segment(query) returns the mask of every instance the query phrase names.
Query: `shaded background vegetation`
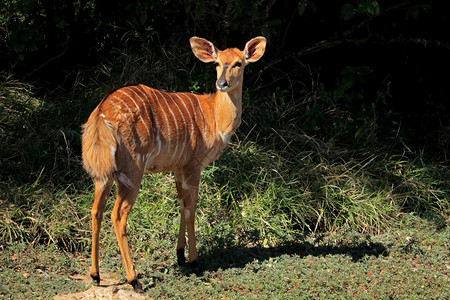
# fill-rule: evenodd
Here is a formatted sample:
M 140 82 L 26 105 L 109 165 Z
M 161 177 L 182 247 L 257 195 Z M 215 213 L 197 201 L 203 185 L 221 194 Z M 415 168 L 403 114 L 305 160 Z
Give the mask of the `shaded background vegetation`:
M 246 82 L 265 88 L 260 92 L 280 92 L 284 102 L 295 102 L 312 88 L 322 91 L 320 109 L 332 106 L 340 113 L 332 116 L 321 116 L 314 105 L 300 108 L 297 113 L 306 115 L 301 128 L 310 134 L 320 134 L 324 136 L 345 135 L 344 143 L 369 142 L 395 134 L 411 141 L 411 145 L 444 155 L 448 153 L 449 127 L 448 89 L 449 45 L 447 29 L 449 21 L 443 1 L 380 1 L 366 0 L 344 1 L 205 1 L 48 1 L 4 1 L 0 12 L 1 40 L 1 64 L 8 74 L 14 74 L 17 79 L 32 83 L 42 93 L 50 93 L 56 89 L 68 91 L 77 83 L 80 70 L 96 66 L 106 60 L 124 59 L 117 54 L 123 51 L 132 51 L 142 56 L 141 62 L 150 64 L 156 60 L 163 61 L 165 56 L 179 56 L 185 69 L 190 71 L 197 62 L 190 56 L 187 39 L 194 34 L 214 41 L 221 48 L 232 46 L 241 47 L 251 36 L 264 35 L 269 41 L 263 67 L 249 72 L 250 79 Z M 121 78 L 121 84 L 139 78 Z M 178 82 L 161 88 L 178 88 Z M 145 81 L 158 83 L 159 78 L 149 78 Z M 212 83 L 200 89 L 210 91 Z M 194 72 L 204 73 L 197 68 Z
M 292 229 L 325 230 L 347 227 L 376 232 L 386 229 L 400 214 L 412 212 L 433 220 L 441 226 L 448 221 L 450 114 L 449 88 L 450 48 L 448 30 L 450 23 L 445 1 L 421 0 L 389 1 L 362 0 L 342 1 L 233 0 L 221 1 L 134 0 L 130 1 L 4 0 L 0 8 L 0 162 L 1 202 L 10 225 L 1 229 L 3 240 L 20 235 L 19 231 L 28 227 L 27 240 L 50 239 L 70 244 L 74 236 L 86 241 L 82 216 L 88 209 L 65 216 L 67 209 L 61 202 L 79 201 L 89 208 L 89 180 L 80 166 L 80 126 L 98 102 L 110 89 L 128 83 L 137 82 L 167 90 L 210 92 L 214 89 L 214 74 L 211 67 L 198 62 L 189 49 L 188 38 L 195 35 L 207 38 L 220 48 L 241 47 L 252 37 L 262 34 L 269 40 L 263 60 L 247 68 L 244 96 L 244 121 L 237 135 L 237 142 L 204 177 L 204 188 L 217 199 L 223 209 L 205 216 L 205 221 L 214 222 L 216 217 L 227 218 L 243 232 L 259 231 L 263 243 L 277 224 L 285 224 Z M 256 199 L 264 204 L 264 210 L 251 207 Z M 161 190 L 155 197 L 167 193 Z

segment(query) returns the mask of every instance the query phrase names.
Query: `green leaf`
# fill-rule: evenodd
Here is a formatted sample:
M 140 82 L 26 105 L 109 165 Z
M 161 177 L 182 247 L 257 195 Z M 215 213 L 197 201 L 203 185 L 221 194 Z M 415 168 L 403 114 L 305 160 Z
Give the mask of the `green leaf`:
M 341 11 L 341 19 L 345 20 L 346 21 L 352 18 L 355 14 L 355 9 L 352 4 L 346 3 L 342 6 Z
M 420 4 L 408 8 L 406 12 L 406 19 L 416 19 L 418 18 L 420 13 L 423 9 L 424 12 L 426 12 L 431 9 L 431 6 L 427 4 Z
M 363 15 L 372 16 L 379 15 L 379 6 L 377 1 L 369 0 L 365 0 L 363 1 L 359 1 L 357 7 L 357 11 L 358 13 Z
M 299 14 L 300 16 L 304 14 L 305 11 L 308 4 L 308 1 L 304 1 L 302 2 L 301 2 L 298 8 Z
M 144 25 L 146 23 L 147 17 L 147 13 L 144 11 L 143 10 L 140 14 L 140 21 L 141 25 Z

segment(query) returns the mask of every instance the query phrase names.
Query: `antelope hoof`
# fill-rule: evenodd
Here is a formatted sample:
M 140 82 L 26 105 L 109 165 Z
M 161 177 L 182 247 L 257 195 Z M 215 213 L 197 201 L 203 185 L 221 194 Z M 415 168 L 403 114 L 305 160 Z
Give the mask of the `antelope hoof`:
M 184 252 L 184 248 L 182 248 L 177 250 L 177 262 L 179 266 L 184 265 L 185 265 L 185 259 Z
M 91 274 L 91 277 L 95 284 L 98 285 L 99 285 L 100 281 L 100 278 L 99 273 L 95 273 L 97 274 Z
M 191 269 L 195 269 L 199 267 L 199 263 L 197 259 L 191 262 L 189 262 L 189 266 Z
M 138 293 L 142 293 L 144 292 L 142 286 L 142 284 L 136 279 L 135 279 L 128 283 L 133 286 L 134 291 Z

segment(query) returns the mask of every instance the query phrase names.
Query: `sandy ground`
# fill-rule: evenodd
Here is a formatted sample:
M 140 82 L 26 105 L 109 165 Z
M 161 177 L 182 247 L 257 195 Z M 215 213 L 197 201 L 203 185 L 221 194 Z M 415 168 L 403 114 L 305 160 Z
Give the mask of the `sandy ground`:
M 101 284 L 98 286 L 93 286 L 87 290 L 70 294 L 63 295 L 61 294 L 56 295 L 53 299 L 55 300 L 76 299 L 109 299 L 113 300 L 124 299 L 152 299 L 141 294 L 135 293 L 130 286 L 126 283 L 121 282 L 117 279 L 111 277 L 106 274 L 102 274 L 101 280 Z M 88 283 L 92 282 L 92 280 L 88 274 L 84 275 L 77 275 L 69 277 L 73 280 L 79 280 Z

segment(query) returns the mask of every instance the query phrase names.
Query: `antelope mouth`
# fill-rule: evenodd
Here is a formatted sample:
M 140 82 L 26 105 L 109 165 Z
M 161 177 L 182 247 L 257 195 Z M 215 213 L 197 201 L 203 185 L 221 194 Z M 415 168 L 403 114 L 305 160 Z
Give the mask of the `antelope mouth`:
M 216 85 L 217 90 L 218 90 L 222 92 L 226 92 L 230 90 L 231 88 L 231 86 L 224 86 Z

